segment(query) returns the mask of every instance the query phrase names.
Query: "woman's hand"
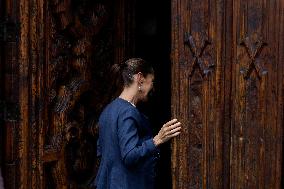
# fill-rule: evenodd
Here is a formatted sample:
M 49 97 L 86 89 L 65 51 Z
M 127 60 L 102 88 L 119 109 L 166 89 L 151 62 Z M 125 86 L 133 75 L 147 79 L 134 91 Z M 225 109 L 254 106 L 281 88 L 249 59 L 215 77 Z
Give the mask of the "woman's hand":
M 181 127 L 181 123 L 176 119 L 172 119 L 172 120 L 164 124 L 162 128 L 160 129 L 159 133 L 155 136 L 153 140 L 155 145 L 155 146 L 159 146 L 159 145 L 164 143 L 171 139 L 172 138 L 178 136 L 180 133 Z

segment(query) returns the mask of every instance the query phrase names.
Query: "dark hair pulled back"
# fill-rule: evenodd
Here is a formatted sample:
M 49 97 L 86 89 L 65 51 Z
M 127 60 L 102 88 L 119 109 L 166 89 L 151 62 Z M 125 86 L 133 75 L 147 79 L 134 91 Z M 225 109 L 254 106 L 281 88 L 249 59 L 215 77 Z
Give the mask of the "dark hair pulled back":
M 140 71 L 145 78 L 148 74 L 154 74 L 154 72 L 153 68 L 149 63 L 144 60 L 140 58 L 131 58 L 120 64 L 114 64 L 111 68 L 110 76 L 113 81 L 112 82 L 112 89 L 110 92 L 115 95 L 119 95 L 117 93 L 121 92 L 123 88 L 131 85 L 133 81 L 133 75 L 138 74 Z
M 131 85 L 133 81 L 133 75 L 139 73 L 140 71 L 145 78 L 148 74 L 154 74 L 154 72 L 153 68 L 149 63 L 144 60 L 140 58 L 131 58 L 120 64 L 114 64 L 112 68 L 112 69 L 114 72 L 118 72 L 118 73 L 114 75 L 118 75 L 118 79 L 117 77 L 120 86 L 122 87 Z

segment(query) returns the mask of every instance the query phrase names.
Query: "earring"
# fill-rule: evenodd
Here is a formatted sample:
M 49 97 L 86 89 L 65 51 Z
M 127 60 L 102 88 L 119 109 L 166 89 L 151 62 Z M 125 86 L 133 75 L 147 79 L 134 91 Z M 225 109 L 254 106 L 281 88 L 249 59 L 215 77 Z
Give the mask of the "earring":
M 138 87 L 138 88 L 139 93 L 140 92 L 142 91 L 141 86 Z

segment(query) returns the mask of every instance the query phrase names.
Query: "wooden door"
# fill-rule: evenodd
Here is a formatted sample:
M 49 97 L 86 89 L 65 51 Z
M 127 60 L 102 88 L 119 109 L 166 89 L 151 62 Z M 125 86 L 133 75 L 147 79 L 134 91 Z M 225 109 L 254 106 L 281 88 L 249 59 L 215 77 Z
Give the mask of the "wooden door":
M 132 1 L 124 0 L 115 1 L 105 0 L 100 1 L 86 0 L 52 0 L 48 1 L 40 0 L 4 0 L 0 2 L 1 7 L 0 28 L 0 41 L 1 57 L 0 61 L 1 85 L 0 100 L 1 148 L 3 145 L 3 157 L 1 165 L 5 179 L 5 189 L 34 189 L 51 188 L 55 189 L 76 188 L 88 188 L 88 184 L 96 174 L 97 162 L 95 145 L 97 136 L 96 123 L 100 112 L 111 97 L 107 88 L 109 75 L 109 69 L 113 63 L 122 61 L 131 51 L 124 51 L 131 46 L 130 42 L 132 27 Z
M 183 124 L 183 133 L 172 143 L 172 176 L 174 189 L 194 189 L 207 188 L 218 189 L 222 188 L 241 189 L 278 189 L 283 188 L 283 120 L 284 48 L 284 4 L 282 0 L 271 1 L 265 0 L 253 0 L 249 1 L 235 0 L 206 1 L 178 0 L 172 0 L 172 116 L 179 118 Z

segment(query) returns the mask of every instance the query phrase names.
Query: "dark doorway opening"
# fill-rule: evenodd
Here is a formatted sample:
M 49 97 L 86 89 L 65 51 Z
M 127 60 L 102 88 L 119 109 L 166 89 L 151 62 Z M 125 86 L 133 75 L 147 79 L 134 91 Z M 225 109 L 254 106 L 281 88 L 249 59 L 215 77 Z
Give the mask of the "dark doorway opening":
M 153 127 L 153 133 L 156 134 L 162 126 L 162 124 L 171 119 L 171 66 L 170 61 L 171 39 L 171 0 L 136 0 L 135 23 L 136 27 L 135 34 L 135 56 L 140 57 L 148 61 L 153 65 L 155 72 L 154 92 L 149 98 L 148 102 L 142 106 L 138 106 L 149 118 Z M 157 169 L 156 189 L 171 189 L 171 166 L 170 143 L 166 143 L 160 147 L 161 153 L 161 157 L 158 164 Z

